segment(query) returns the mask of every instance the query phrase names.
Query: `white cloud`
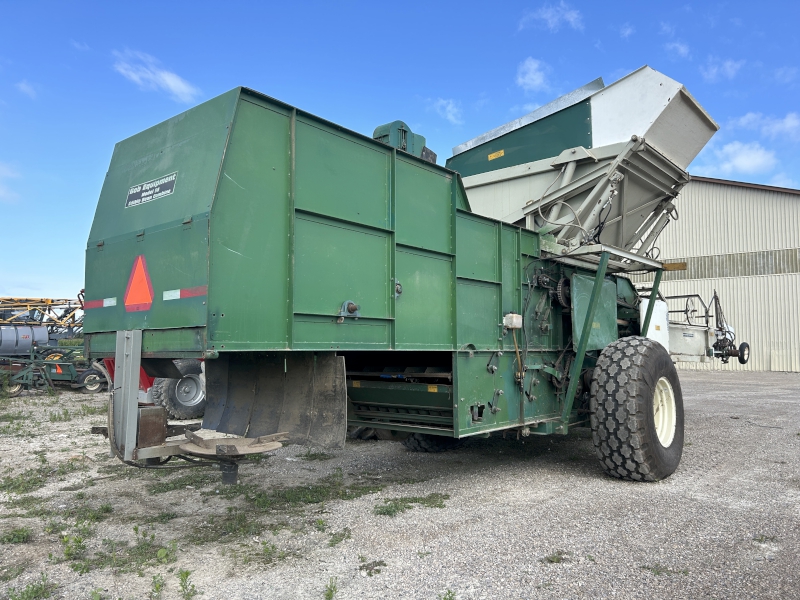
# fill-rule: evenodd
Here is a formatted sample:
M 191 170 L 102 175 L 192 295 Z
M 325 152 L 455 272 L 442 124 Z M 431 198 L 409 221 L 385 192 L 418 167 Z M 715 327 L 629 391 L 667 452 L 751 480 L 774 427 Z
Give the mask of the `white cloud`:
M 547 4 L 537 10 L 528 12 L 524 15 L 519 24 L 519 30 L 523 30 L 534 22 L 538 22 L 544 25 L 552 32 L 556 32 L 565 24 L 575 30 L 582 31 L 584 28 L 582 14 L 576 9 L 571 8 L 564 0 L 562 0 L 556 5 Z
M 451 123 L 455 125 L 463 124 L 462 113 L 459 103 L 452 99 L 445 99 L 439 98 L 432 103 L 432 106 L 437 113 Z
M 799 183 L 784 173 L 782 172 L 775 175 L 770 179 L 769 184 L 778 187 L 797 189 L 800 185 Z
M 478 100 L 473 104 L 474 110 L 480 110 L 486 106 L 490 103 L 490 99 L 487 93 L 483 92 L 479 96 Z
M 0 204 L 13 204 L 19 197 L 17 193 L 16 193 L 7 186 L 4 180 L 19 177 L 19 173 L 7 164 L 0 162 Z
M 621 26 L 620 31 L 620 35 L 623 39 L 627 39 L 635 32 L 635 28 L 628 23 L 626 23 Z
M 783 119 L 767 118 L 762 126 L 762 133 L 772 138 L 782 138 L 787 137 L 796 141 L 800 140 L 800 114 L 792 112 L 787 114 Z
M 671 36 L 675 33 L 675 28 L 671 24 L 664 22 L 660 22 L 660 34 L 663 35 Z
M 793 112 L 788 113 L 784 118 L 768 117 L 760 113 L 750 112 L 741 117 L 732 120 L 729 125 L 733 128 L 740 128 L 754 130 L 758 130 L 762 136 L 774 139 L 787 139 L 795 141 L 800 141 L 800 114 Z
M 517 85 L 527 92 L 534 91 L 549 90 L 549 84 L 547 80 L 547 74 L 549 67 L 547 64 L 540 60 L 528 56 L 518 67 L 516 81 Z
M 14 85 L 20 92 L 28 96 L 33 99 L 37 98 L 37 93 L 34 87 L 31 83 L 26 80 L 21 81 Z
M 745 60 L 736 61 L 729 59 L 723 61 L 715 57 L 709 57 L 705 66 L 700 66 L 700 71 L 706 82 L 711 83 L 717 82 L 724 78 L 729 80 L 733 79 L 741 68 L 745 64 Z
M 728 178 L 735 175 L 753 175 L 768 172 L 775 168 L 778 162 L 774 152 L 766 149 L 757 142 L 746 143 L 735 141 L 725 145 L 721 148 L 712 150 L 713 158 L 698 170 L 710 176 L 724 177 Z
M 672 41 L 664 45 L 665 49 L 681 58 L 690 58 L 690 50 L 689 45 L 680 41 Z
M 161 67 L 160 62 L 155 58 L 145 53 L 127 50 L 122 53 L 114 51 L 116 59 L 113 69 L 137 85 L 142 89 L 146 90 L 150 89 L 164 91 L 175 101 L 185 103 L 193 102 L 201 93 L 199 89 L 175 73 Z
M 794 67 L 783 67 L 775 70 L 774 75 L 775 79 L 780 83 L 786 84 L 791 83 L 797 78 L 798 73 L 798 69 Z
M 73 39 L 70 39 L 70 43 L 72 47 L 78 50 L 82 51 L 86 51 L 90 49 L 87 43 L 79 42 Z

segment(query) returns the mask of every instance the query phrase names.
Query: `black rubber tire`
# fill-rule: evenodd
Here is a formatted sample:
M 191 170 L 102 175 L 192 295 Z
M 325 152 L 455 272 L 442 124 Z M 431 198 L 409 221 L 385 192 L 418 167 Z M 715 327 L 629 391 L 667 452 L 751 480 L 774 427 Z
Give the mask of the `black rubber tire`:
M 747 342 L 743 342 L 739 347 L 738 352 L 738 362 L 743 365 L 749 361 L 750 355 L 750 347 Z
M 202 399 L 195 404 L 189 405 L 182 403 L 178 398 L 177 387 L 181 380 L 170 378 L 156 378 L 153 385 L 153 399 L 156 404 L 165 407 L 170 416 L 179 420 L 197 419 L 203 417 L 207 401 L 204 389 Z M 200 375 L 202 371 L 201 362 L 196 359 L 181 359 L 173 361 L 183 376 Z
M 681 458 L 684 440 L 684 413 L 682 393 L 676 369 L 668 353 L 661 344 L 650 339 L 634 336 L 620 339 L 610 344 L 602 351 L 593 374 L 591 389 L 591 425 L 596 453 L 605 471 L 613 477 L 638 481 L 657 481 L 669 477 L 677 468 Z M 674 437 L 668 447 L 664 447 L 658 438 L 654 418 L 653 401 L 657 383 L 665 377 L 672 389 L 675 405 L 675 428 Z
M 90 382 L 95 381 L 98 379 L 104 380 L 105 376 L 98 370 L 91 368 L 81 373 L 76 379 L 76 383 L 83 384 L 89 380 L 90 383 L 85 386 L 78 388 L 81 393 L 88 394 L 100 393 L 106 386 L 104 381 L 96 382 L 93 386 Z
M 10 383 L 4 387 L 4 392 L 6 396 L 10 398 L 19 396 L 22 392 L 24 388 L 23 384 L 19 383 L 15 384 Z
M 410 451 L 435 453 L 447 451 L 457 446 L 460 441 L 453 438 L 428 434 L 412 433 L 401 443 Z
M 374 429 L 376 439 L 382 441 L 386 441 L 401 442 L 408 438 L 410 434 L 406 432 L 397 431 L 385 429 Z

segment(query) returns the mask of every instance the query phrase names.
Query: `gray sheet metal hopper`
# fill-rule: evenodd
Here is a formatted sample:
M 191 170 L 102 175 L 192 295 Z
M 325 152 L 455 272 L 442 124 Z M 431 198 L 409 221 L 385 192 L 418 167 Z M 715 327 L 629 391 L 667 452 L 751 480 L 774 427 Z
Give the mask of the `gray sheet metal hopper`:
M 690 177 L 685 169 L 719 127 L 681 84 L 646 66 L 605 87 L 599 79 L 523 117 L 458 146 L 446 164 L 451 168 L 470 172 L 463 180 L 474 212 L 549 234 L 543 237 L 543 250 L 570 257 L 583 256 L 585 261 L 605 247 L 613 248 L 611 270 L 634 270 L 657 267 L 656 237 L 670 221 L 678 217 L 673 202 Z M 549 157 L 538 156 L 543 151 L 553 152 Z M 576 119 L 587 127 L 575 128 Z

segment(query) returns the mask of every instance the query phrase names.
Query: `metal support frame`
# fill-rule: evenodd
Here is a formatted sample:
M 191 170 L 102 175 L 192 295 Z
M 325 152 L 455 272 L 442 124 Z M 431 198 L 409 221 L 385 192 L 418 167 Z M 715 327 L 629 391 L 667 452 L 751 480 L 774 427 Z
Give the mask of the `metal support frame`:
M 646 338 L 649 327 L 655 302 L 657 299 L 658 291 L 663 271 L 664 270 L 657 270 L 655 276 L 653 286 L 648 301 L 648 305 L 644 321 L 641 328 L 641 336 Z
M 586 317 L 570 375 L 569 383 L 564 402 L 564 408 L 562 414 L 562 430 L 565 434 L 575 397 L 592 327 L 594 317 L 599 300 L 610 256 L 609 251 L 604 251 L 601 255 L 591 294 Z
M 115 443 L 119 452 L 126 461 L 133 460 L 137 443 L 139 386 L 142 342 L 142 330 L 137 330 L 117 331 L 116 340 L 115 369 L 112 398 L 113 406 L 113 420 L 114 436 L 110 443 Z

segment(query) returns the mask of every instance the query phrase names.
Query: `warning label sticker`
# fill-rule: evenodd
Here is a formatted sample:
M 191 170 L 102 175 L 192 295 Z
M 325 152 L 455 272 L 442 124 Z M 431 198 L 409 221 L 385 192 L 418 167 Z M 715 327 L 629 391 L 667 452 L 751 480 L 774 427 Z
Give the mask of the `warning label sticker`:
M 130 187 L 125 206 L 126 208 L 138 205 L 173 194 L 178 173 L 175 172 L 159 178 Z

